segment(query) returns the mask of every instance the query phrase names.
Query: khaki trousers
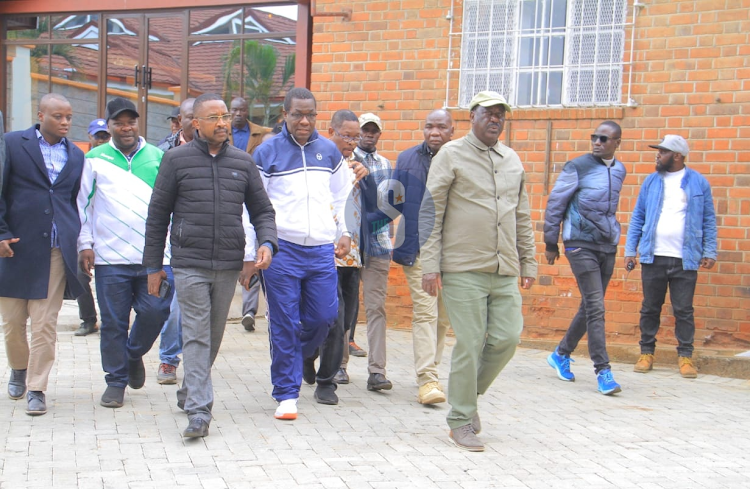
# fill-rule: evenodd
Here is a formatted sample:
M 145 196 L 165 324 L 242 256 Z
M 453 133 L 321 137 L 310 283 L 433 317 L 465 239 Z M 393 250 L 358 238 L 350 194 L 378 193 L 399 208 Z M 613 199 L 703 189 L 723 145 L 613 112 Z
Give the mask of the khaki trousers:
M 62 255 L 59 248 L 53 248 L 51 252 L 50 280 L 46 299 L 31 300 L 8 298 L 0 298 L 0 319 L 4 333 L 6 350 L 9 366 L 15 370 L 27 370 L 27 390 L 32 391 L 46 391 L 49 374 L 55 359 L 56 330 L 58 314 L 62 306 L 66 280 Z M 31 338 L 30 345 L 27 339 L 27 321 L 31 318 Z
M 452 354 L 448 391 L 448 402 L 452 407 L 446 419 L 451 430 L 469 424 L 477 411 L 477 396 L 485 393 L 498 375 L 514 355 L 523 328 L 522 301 L 517 277 L 503 276 L 494 273 L 472 272 L 457 273 L 442 273 L 443 296 L 456 339 Z
M 438 369 L 442 356 L 446 334 L 451 326 L 443 301 L 441 292 L 437 297 L 430 296 L 422 289 L 422 272 L 421 261 L 418 256 L 413 266 L 404 266 L 403 270 L 407 280 L 413 305 L 412 330 L 414 359 L 418 385 L 439 381 Z
M 386 307 L 385 309 L 390 263 L 390 255 L 385 255 L 381 257 L 368 256 L 367 266 L 361 269 L 361 273 L 363 288 L 363 297 L 367 321 L 368 357 L 368 372 L 386 374 Z

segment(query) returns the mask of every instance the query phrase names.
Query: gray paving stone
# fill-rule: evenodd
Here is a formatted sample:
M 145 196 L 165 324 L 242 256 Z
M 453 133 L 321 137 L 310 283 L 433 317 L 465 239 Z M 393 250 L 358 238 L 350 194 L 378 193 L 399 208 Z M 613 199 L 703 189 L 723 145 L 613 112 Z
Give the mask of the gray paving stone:
M 611 398 L 598 394 L 590 359 L 575 357 L 576 383 L 560 382 L 545 362 L 546 351 L 521 349 L 479 404 L 486 452 L 472 453 L 459 450 L 448 440 L 447 405 L 427 406 L 417 405 L 410 332 L 388 331 L 388 377 L 395 383 L 392 392 L 374 393 L 366 391 L 367 359 L 351 358 L 349 372 L 353 383 L 339 387 L 339 406 L 317 405 L 313 398 L 314 386 L 302 386 L 299 420 L 281 423 L 273 418 L 275 404 L 270 395 L 268 337 L 265 322 L 259 319 L 257 332 L 248 335 L 239 324 L 228 324 L 224 344 L 213 371 L 216 400 L 209 438 L 185 441 L 181 436 L 188 418 L 176 407 L 175 386 L 161 386 L 154 381 L 159 358 L 155 349 L 146 356 L 147 382 L 142 390 L 127 390 L 123 409 L 103 409 L 98 403 L 105 386 L 100 364 L 98 334 L 80 338 L 63 331 L 59 332 L 57 358 L 47 393 L 50 412 L 36 419 L 25 415 L 25 402 L 0 397 L 0 487 L 163 488 L 172 486 L 204 488 L 423 488 L 546 488 L 550 487 L 607 488 L 747 487 L 750 476 L 750 381 L 701 375 L 693 381 L 682 379 L 675 370 L 660 367 L 647 375 L 632 373 L 632 366 L 615 364 L 613 371 L 624 392 Z M 453 338 L 449 340 L 440 370 L 442 383 L 446 384 Z M 0 376 L 0 390 L 5 389 L 9 373 L 6 368 Z M 364 325 L 358 331 L 358 342 L 365 343 Z M 78 312 L 67 305 L 63 312 L 71 317 Z

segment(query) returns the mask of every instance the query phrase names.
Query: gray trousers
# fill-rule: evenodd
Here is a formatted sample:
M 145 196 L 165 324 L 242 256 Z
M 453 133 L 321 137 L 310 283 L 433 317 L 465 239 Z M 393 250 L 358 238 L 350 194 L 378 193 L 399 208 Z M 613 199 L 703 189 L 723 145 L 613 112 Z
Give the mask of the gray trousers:
M 242 315 L 255 317 L 257 313 L 259 304 L 260 281 L 258 281 L 248 290 L 242 287 Z
M 386 301 L 388 282 L 388 275 L 390 267 L 390 255 L 382 256 L 368 256 L 367 267 L 361 268 L 361 275 L 363 286 L 363 295 L 367 324 L 367 335 L 369 352 L 368 357 L 368 370 L 370 374 L 377 373 L 386 374 Z
M 177 392 L 178 401 L 183 401 L 189 419 L 199 418 L 210 424 L 213 402 L 213 390 L 211 376 L 211 369 L 217 356 L 221 344 L 230 307 L 240 271 L 218 271 L 194 268 L 177 268 L 173 270 L 182 322 L 184 379 L 182 386 Z

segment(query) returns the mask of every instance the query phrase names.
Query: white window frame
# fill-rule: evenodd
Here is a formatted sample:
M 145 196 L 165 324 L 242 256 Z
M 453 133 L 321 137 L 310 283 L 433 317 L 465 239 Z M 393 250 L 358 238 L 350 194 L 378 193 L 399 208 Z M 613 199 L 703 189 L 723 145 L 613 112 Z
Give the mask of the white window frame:
M 535 2 L 531 0 L 464 0 L 461 39 L 460 68 L 448 71 L 459 71 L 458 107 L 466 107 L 474 94 L 482 90 L 494 90 L 503 94 L 512 106 L 523 107 L 592 107 L 625 105 L 623 95 L 625 67 L 630 68 L 631 63 L 626 61 L 626 56 L 632 58 L 632 41 L 626 53 L 626 29 L 635 23 L 627 23 L 628 10 L 639 6 L 635 0 L 567 0 L 565 26 L 559 29 L 536 24 L 532 29 L 521 29 L 521 5 Z M 546 52 L 546 62 L 539 62 L 534 51 L 531 66 L 520 67 L 521 39 L 539 39 L 543 42 L 562 35 L 565 40 L 562 66 L 549 64 L 550 53 Z M 529 83 L 529 75 L 540 80 L 536 85 L 537 93 L 519 103 L 519 80 L 524 79 L 524 85 Z M 546 103 L 550 97 L 550 73 L 562 72 L 559 103 Z M 585 24 L 582 14 L 577 25 L 572 25 L 575 10 L 591 12 L 595 6 L 597 22 Z M 601 8 L 612 5 L 612 19 L 607 23 L 599 23 Z M 593 52 L 580 48 L 585 36 L 591 42 L 592 35 L 595 40 Z M 494 46 L 512 44 L 512 52 L 499 56 Z M 553 0 L 535 0 L 537 8 L 551 9 Z M 485 42 L 487 53 L 478 53 L 478 45 Z M 503 25 L 512 25 L 512 29 L 504 29 Z M 483 23 L 486 30 L 478 30 Z M 546 86 L 542 83 L 546 73 Z M 537 41 L 531 41 L 536 47 Z M 608 48 L 610 52 L 601 51 Z

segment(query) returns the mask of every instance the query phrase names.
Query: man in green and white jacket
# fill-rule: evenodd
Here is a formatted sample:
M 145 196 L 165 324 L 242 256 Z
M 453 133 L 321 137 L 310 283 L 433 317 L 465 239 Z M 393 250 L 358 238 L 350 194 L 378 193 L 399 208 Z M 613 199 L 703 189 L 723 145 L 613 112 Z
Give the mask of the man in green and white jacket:
M 106 117 L 111 139 L 108 144 L 101 145 L 87 153 L 82 176 L 78 203 L 82 226 L 78 241 L 79 266 L 88 275 L 94 267 L 96 276 L 96 291 L 101 314 L 101 357 L 107 388 L 101 398 L 101 405 L 114 408 L 123 407 L 125 386 L 140 389 L 145 381 L 145 371 L 142 357 L 150 350 L 170 312 L 174 278 L 168 265 L 164 269 L 165 277 L 172 286 L 161 298 L 148 295 L 148 276 L 142 264 L 146 220 L 150 198 L 163 153 L 138 135 L 138 113 L 132 101 L 118 97 L 107 103 Z M 129 320 L 132 307 L 137 315 L 131 327 Z M 165 255 L 164 264 L 169 265 L 169 258 Z

